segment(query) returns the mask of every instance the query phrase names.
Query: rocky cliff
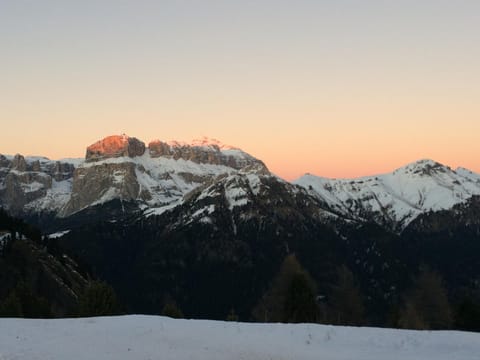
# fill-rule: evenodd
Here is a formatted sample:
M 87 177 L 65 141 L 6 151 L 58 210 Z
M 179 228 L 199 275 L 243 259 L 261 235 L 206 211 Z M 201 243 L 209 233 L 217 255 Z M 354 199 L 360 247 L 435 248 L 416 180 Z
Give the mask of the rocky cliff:
M 210 164 L 221 165 L 233 168 L 239 170 L 247 166 L 254 165 L 266 166 L 261 161 L 244 152 L 237 148 L 225 145 L 214 139 L 203 138 L 198 140 L 194 140 L 191 144 L 176 142 L 164 142 L 157 140 L 150 142 L 148 146 L 149 152 L 152 158 L 162 157 L 171 158 L 175 160 L 181 159 L 194 162 L 200 164 Z
M 0 155 L 0 206 L 7 208 L 12 214 L 19 214 L 23 212 L 40 210 L 45 211 L 58 211 L 64 204 L 71 191 L 71 187 L 74 170 L 74 164 L 60 161 L 52 161 L 46 158 L 36 157 L 26 157 L 18 154 L 12 157 L 8 156 Z
M 126 157 L 132 157 L 144 155 L 145 149 L 145 144 L 136 138 L 128 136 L 124 134 L 122 135 L 117 135 L 109 136 L 87 147 L 86 156 L 86 161 L 96 161 L 109 158 Z
M 49 212 L 62 217 L 68 216 L 88 207 L 117 199 L 136 202 L 140 208 L 155 208 L 165 206 L 179 200 L 185 195 L 197 187 L 212 182 L 216 177 L 233 173 L 245 169 L 269 173 L 267 167 L 259 160 L 237 148 L 224 145 L 217 141 L 204 138 L 190 143 L 152 141 L 147 148 L 143 142 L 136 138 L 125 135 L 114 135 L 102 139 L 87 147 L 85 159 L 60 162 L 36 157 L 25 158 L 21 155 L 0 157 L 0 205 L 17 214 Z

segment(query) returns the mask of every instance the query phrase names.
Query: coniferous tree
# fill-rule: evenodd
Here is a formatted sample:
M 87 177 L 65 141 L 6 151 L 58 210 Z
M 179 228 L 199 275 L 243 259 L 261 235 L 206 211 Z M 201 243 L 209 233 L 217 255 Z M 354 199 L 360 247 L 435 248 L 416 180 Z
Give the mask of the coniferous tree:
M 305 272 L 299 272 L 294 275 L 291 281 L 287 291 L 284 306 L 284 321 L 296 323 L 317 322 L 319 319 L 319 308 L 316 299 L 315 287 L 312 281 Z
M 0 306 L 0 316 L 35 318 L 48 318 L 52 316 L 49 303 L 46 299 L 35 294 L 31 291 L 23 281 L 20 281 L 14 289 L 10 293 Z
M 455 317 L 455 328 L 463 330 L 472 331 L 480 331 L 480 301 L 471 296 L 465 296 L 457 307 Z
M 226 321 L 238 322 L 239 318 L 234 309 L 232 308 L 226 318 Z
M 178 319 L 184 318 L 184 314 L 178 306 L 175 301 L 171 300 L 167 301 L 163 308 L 162 313 L 163 316 L 165 316 Z
M 332 323 L 342 325 L 362 325 L 364 322 L 364 307 L 362 297 L 358 288 L 355 283 L 353 274 L 347 266 L 344 265 L 337 269 L 337 283 L 332 287 L 329 298 L 329 318 Z
M 15 291 L 12 291 L 5 299 L 1 304 L 0 302 L 0 316 L 3 317 L 23 317 L 23 312 L 21 302 Z
M 116 315 L 120 313 L 120 306 L 113 288 L 104 282 L 98 281 L 92 281 L 86 288 L 79 300 L 79 316 L 95 316 Z
M 418 313 L 416 305 L 411 301 L 407 300 L 403 308 L 400 312 L 398 319 L 398 323 L 397 326 L 404 329 L 412 329 L 421 330 L 428 329 L 427 325 L 423 319 Z
M 451 327 L 453 322 L 452 313 L 445 288 L 443 286 L 442 280 L 439 274 L 424 268 L 421 271 L 414 283 L 413 288 L 407 296 L 405 302 L 404 308 L 401 312 L 399 322 L 399 326 L 404 328 L 423 329 L 447 329 Z
M 318 319 L 318 307 L 315 302 L 316 290 L 314 281 L 298 261 L 294 254 L 287 256 L 283 262 L 278 273 L 272 282 L 270 287 L 262 297 L 252 313 L 255 320 L 263 322 L 283 322 L 288 321 L 297 322 L 301 321 L 306 322 L 316 322 Z M 306 306 L 307 311 L 300 310 L 301 306 Z M 295 294 L 298 289 L 299 294 Z

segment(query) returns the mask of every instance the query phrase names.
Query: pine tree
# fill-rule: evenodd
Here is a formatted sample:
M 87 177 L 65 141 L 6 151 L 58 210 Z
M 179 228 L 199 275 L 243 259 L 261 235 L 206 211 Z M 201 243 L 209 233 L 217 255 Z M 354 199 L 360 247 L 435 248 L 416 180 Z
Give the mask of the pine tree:
M 447 329 L 451 327 L 453 321 L 451 308 L 448 299 L 442 280 L 439 274 L 425 268 L 423 268 L 414 283 L 413 288 L 407 296 L 405 301 L 405 305 L 400 315 L 399 324 L 400 327 L 417 329 Z
M 364 322 L 364 308 L 363 301 L 358 288 L 355 283 L 353 274 L 347 266 L 344 265 L 337 269 L 337 283 L 332 287 L 329 298 L 329 318 L 332 323 L 342 325 L 362 325 Z
M 239 318 L 234 309 L 232 308 L 226 318 L 226 321 L 238 322 Z
M 288 321 L 297 322 L 301 321 L 306 322 L 316 322 L 318 319 L 318 307 L 315 301 L 316 289 L 314 281 L 304 268 L 300 264 L 295 255 L 289 255 L 284 260 L 277 275 L 273 280 L 269 288 L 260 300 L 252 313 L 255 320 L 263 322 L 281 322 Z M 305 311 L 299 309 L 303 306 L 307 307 Z
M 15 291 L 12 291 L 2 303 L 0 303 L 0 317 L 24 317 L 21 302 Z
M 33 293 L 22 280 L 20 281 L 14 289 L 9 294 L 5 300 L 0 305 L 0 316 L 16 317 L 39 318 L 48 318 L 52 316 L 49 303 L 46 299 Z
M 399 315 L 398 322 L 398 327 L 405 329 L 412 329 L 421 330 L 429 328 L 421 316 L 420 316 L 418 312 L 415 304 L 411 301 L 407 301 L 404 306 Z
M 295 274 L 288 288 L 284 305 L 284 322 L 298 323 L 317 322 L 319 319 L 319 309 L 316 300 L 315 287 L 314 285 L 305 272 L 300 272 Z
M 168 301 L 167 301 L 163 308 L 162 313 L 163 316 L 165 316 L 178 319 L 183 318 L 184 318 L 184 314 L 178 306 L 175 301 L 171 300 L 170 300 Z
M 462 330 L 473 331 L 480 331 L 480 302 L 471 296 L 465 296 L 461 302 L 457 307 L 455 319 L 455 327 Z
M 79 300 L 79 316 L 95 316 L 116 315 L 120 313 L 120 307 L 115 293 L 112 287 L 104 282 L 98 281 L 92 281 L 86 288 Z

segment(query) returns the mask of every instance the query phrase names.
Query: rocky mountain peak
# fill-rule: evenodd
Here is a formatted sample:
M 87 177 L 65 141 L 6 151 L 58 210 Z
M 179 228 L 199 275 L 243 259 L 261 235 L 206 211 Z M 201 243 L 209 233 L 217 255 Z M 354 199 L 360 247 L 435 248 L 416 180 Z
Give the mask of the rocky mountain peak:
M 11 166 L 13 170 L 17 170 L 18 171 L 23 172 L 27 170 L 27 164 L 25 160 L 24 156 L 20 155 L 21 154 L 16 154 L 13 159 Z
M 436 173 L 443 173 L 452 172 L 452 169 L 449 167 L 433 160 L 429 159 L 422 159 L 417 161 L 416 161 L 398 169 L 394 171 L 394 174 L 399 173 L 403 173 L 415 175 L 426 176 L 430 176 Z
M 175 141 L 165 142 L 159 140 L 155 140 L 149 143 L 148 147 L 150 156 L 154 158 L 162 157 L 169 158 L 176 160 L 181 159 L 201 164 L 223 165 L 238 170 L 250 166 L 260 166 L 266 169 L 265 165 L 259 160 L 239 149 L 226 145 L 215 139 L 210 139 L 205 137 L 188 143 Z
M 302 186 L 326 203 L 332 209 L 351 218 L 373 221 L 392 230 L 400 231 L 419 215 L 433 211 L 451 209 L 455 204 L 463 203 L 473 196 L 480 195 L 480 175 L 463 170 L 454 171 L 449 167 L 429 159 L 424 159 L 409 164 L 390 173 L 374 176 L 351 179 L 330 179 L 306 175 L 295 181 L 298 185 Z
M 134 157 L 143 155 L 145 151 L 145 143 L 134 137 L 130 137 L 124 134 L 122 135 L 117 135 L 109 136 L 87 147 L 86 156 L 86 161 L 97 161 L 109 158 L 124 157 Z

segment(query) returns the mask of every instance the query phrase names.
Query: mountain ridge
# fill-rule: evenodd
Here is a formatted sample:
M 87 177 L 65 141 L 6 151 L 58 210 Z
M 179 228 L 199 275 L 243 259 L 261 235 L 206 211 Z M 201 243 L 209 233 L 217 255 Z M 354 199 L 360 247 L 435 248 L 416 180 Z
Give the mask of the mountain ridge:
M 373 219 L 376 223 L 396 231 L 401 231 L 414 219 L 421 214 L 431 211 L 436 211 L 450 209 L 455 205 L 464 202 L 473 196 L 480 194 L 480 176 L 469 170 L 461 170 L 457 172 L 449 167 L 429 159 L 423 159 L 408 164 L 388 173 L 349 179 L 333 179 L 320 177 L 313 175 L 305 175 L 292 182 L 304 187 L 313 195 L 326 202 L 331 210 L 358 220 Z
M 255 304 L 265 292 L 286 256 L 294 254 L 319 285 L 319 295 L 325 294 L 335 281 L 337 267 L 347 264 L 365 295 L 366 306 L 374 323 L 385 324 L 391 307 L 398 304 L 418 269 L 424 264 L 440 271 L 455 299 L 459 299 L 463 287 L 472 288 L 478 276 L 478 246 L 480 197 L 478 193 L 479 175 L 464 169 L 455 170 L 431 160 L 422 160 L 405 166 L 387 174 L 350 180 L 327 179 L 310 176 L 311 183 L 290 183 L 272 174 L 262 161 L 240 150 L 204 141 L 198 146 L 154 141 L 155 146 L 147 145 L 141 155 L 129 146 L 128 138 L 121 138 L 118 147 L 108 148 L 112 156 L 97 153 L 95 160 L 66 165 L 41 158 L 0 157 L 0 206 L 15 206 L 21 215 L 55 238 L 67 254 L 75 255 L 115 288 L 119 296 L 131 312 L 157 313 L 168 297 L 175 299 L 188 316 L 222 319 L 233 307 L 242 319 L 249 319 Z M 457 264 L 462 264 L 462 271 L 458 271 Z
M 15 213 L 50 213 L 60 217 L 68 217 L 83 209 L 117 199 L 136 202 L 146 215 L 159 215 L 182 203 L 189 193 L 219 181 L 226 176 L 241 174 L 257 177 L 262 175 L 274 176 L 262 161 L 236 147 L 224 144 L 217 140 L 205 137 L 188 142 L 153 140 L 147 145 L 139 139 L 123 134 L 108 136 L 87 147 L 85 159 L 65 159 L 56 161 L 43 157 L 32 157 L 0 155 L 0 205 Z M 293 186 L 290 191 L 295 191 L 295 185 L 305 189 L 309 195 L 320 201 L 321 212 L 359 222 L 373 222 L 395 232 L 401 232 L 417 217 L 428 212 L 446 210 L 465 202 L 473 196 L 480 195 L 480 175 L 470 170 L 460 167 L 455 170 L 431 159 L 421 159 L 384 174 L 347 179 L 329 178 L 306 174 L 291 182 L 278 179 Z

